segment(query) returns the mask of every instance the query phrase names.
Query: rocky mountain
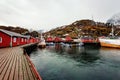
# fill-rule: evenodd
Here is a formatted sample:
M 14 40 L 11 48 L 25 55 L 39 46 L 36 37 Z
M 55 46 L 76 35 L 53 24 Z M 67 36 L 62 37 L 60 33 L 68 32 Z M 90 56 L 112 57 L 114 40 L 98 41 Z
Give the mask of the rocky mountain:
M 46 38 L 48 35 L 55 36 L 64 37 L 66 34 L 73 38 L 77 38 L 81 36 L 91 36 L 95 37 L 104 36 L 108 36 L 110 34 L 112 25 L 111 25 L 108 23 L 96 22 L 92 20 L 87 19 L 85 20 L 80 20 L 76 21 L 71 24 L 59 27 L 56 28 L 49 31 L 45 33 L 44 34 Z M 118 33 L 119 30 L 120 32 L 120 29 L 115 29 L 118 30 L 114 33 Z

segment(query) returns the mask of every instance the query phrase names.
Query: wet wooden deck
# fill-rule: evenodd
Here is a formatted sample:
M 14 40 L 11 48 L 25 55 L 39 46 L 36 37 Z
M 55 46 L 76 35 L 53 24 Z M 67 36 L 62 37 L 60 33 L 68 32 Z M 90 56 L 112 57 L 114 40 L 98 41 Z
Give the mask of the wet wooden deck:
M 24 53 L 22 48 L 18 47 L 14 47 L 12 48 L 4 48 L 0 49 L 0 80 L 42 80 L 41 78 L 37 73 L 34 66 L 33 65 L 29 59 L 29 57 L 25 54 Z

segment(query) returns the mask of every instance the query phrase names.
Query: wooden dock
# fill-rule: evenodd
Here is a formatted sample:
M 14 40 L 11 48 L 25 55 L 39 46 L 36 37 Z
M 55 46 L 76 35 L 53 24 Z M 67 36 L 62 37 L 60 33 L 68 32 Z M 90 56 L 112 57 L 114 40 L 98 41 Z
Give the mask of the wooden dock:
M 19 47 L 15 47 L 11 48 L 4 48 L 0 49 L 0 80 L 42 80 L 38 73 L 37 72 L 34 66 L 27 55 L 28 54 L 24 54 L 24 52 L 23 48 Z

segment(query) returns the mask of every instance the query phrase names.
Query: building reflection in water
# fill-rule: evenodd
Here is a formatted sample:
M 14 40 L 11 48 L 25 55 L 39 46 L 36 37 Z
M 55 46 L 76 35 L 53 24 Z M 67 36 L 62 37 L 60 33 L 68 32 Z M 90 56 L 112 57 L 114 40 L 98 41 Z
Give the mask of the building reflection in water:
M 64 57 L 70 58 L 78 62 L 86 64 L 89 63 L 93 63 L 97 60 L 100 59 L 99 52 L 99 48 L 89 47 L 76 47 L 62 46 L 59 44 L 57 44 L 53 47 L 47 47 L 47 49 L 49 49 L 55 52 L 59 55 L 64 56 L 62 55 L 67 55 Z

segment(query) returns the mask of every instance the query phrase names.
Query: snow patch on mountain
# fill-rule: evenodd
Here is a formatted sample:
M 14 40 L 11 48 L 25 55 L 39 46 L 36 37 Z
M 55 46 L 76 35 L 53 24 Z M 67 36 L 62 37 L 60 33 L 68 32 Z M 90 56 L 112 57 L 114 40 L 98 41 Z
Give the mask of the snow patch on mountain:
M 110 23 L 116 25 L 120 25 L 120 13 L 118 13 L 114 15 L 109 19 L 108 18 L 107 23 Z

